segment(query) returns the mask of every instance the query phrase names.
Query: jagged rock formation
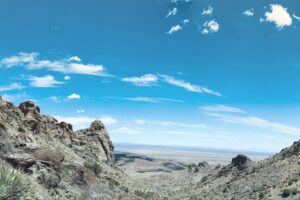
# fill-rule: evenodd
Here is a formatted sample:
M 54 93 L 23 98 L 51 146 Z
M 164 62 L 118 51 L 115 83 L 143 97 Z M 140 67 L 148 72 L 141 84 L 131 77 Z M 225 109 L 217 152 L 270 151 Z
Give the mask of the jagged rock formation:
M 200 173 L 198 172 L 203 173 L 203 171 L 206 171 L 210 169 L 210 164 L 209 166 L 208 162 L 204 161 L 203 162 L 199 162 L 197 166 L 195 163 L 193 163 L 189 165 L 188 166 L 188 170 L 189 172 Z
M 72 125 L 64 122 L 58 122 L 55 118 L 40 114 L 40 108 L 31 101 L 21 103 L 19 107 L 16 107 L 11 103 L 5 101 L 0 98 L 0 152 L 1 158 L 15 168 L 20 169 L 36 178 L 37 182 L 46 188 L 48 193 L 41 197 L 35 197 L 39 199 L 94 199 L 98 198 L 111 199 L 118 197 L 118 199 L 134 199 L 122 185 L 125 176 L 121 171 L 113 167 L 114 157 L 114 147 L 102 122 L 98 121 L 92 122 L 90 128 L 73 132 Z

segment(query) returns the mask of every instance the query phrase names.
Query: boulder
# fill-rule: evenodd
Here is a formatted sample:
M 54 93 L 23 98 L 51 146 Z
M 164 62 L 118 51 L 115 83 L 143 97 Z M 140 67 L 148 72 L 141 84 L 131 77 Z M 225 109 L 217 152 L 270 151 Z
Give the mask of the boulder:
M 32 171 L 28 169 L 33 166 L 36 162 L 35 158 L 31 155 L 26 153 L 19 153 L 17 154 L 7 154 L 3 156 L 4 160 L 10 164 L 15 168 L 18 168 L 24 170 L 26 172 L 30 172 Z
M 42 162 L 38 161 L 31 169 L 34 173 L 38 180 L 40 184 L 44 185 L 47 188 L 53 188 L 57 187 L 61 180 L 61 177 L 59 173 L 53 169 L 52 164 L 48 162 Z
M 40 108 L 34 104 L 35 103 L 31 101 L 28 101 L 24 102 L 19 105 L 19 109 L 25 114 L 23 115 L 27 115 L 29 113 L 39 114 L 40 112 Z

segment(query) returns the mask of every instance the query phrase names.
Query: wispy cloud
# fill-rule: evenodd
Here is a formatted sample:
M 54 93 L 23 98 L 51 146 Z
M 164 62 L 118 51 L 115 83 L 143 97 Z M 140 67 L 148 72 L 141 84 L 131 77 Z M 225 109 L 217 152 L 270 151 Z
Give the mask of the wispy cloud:
M 252 116 L 247 115 L 246 112 L 240 109 L 235 107 L 219 106 L 215 107 L 205 106 L 203 107 L 202 107 L 205 114 L 214 118 L 225 122 L 244 126 L 248 126 L 262 128 L 270 130 L 274 132 L 276 132 L 293 135 L 300 135 L 300 128 L 275 122 L 273 122 L 269 120 L 258 117 Z
M 213 7 L 209 6 L 207 9 L 203 9 L 202 15 L 211 15 L 213 12 Z
M 271 4 L 270 7 L 271 7 L 271 11 L 265 13 L 266 20 L 267 22 L 271 22 L 275 23 L 275 24 L 278 29 L 282 29 L 285 26 L 290 26 L 292 23 L 292 19 L 288 12 L 287 13 L 287 8 L 285 8 L 282 6 L 278 4 Z
M 64 84 L 64 82 L 57 81 L 54 77 L 50 75 L 46 75 L 46 76 L 39 77 L 35 76 L 32 76 L 29 78 L 30 84 L 32 87 L 37 87 L 44 88 L 55 87 L 61 84 Z
M 219 24 L 214 20 L 209 20 L 211 21 L 206 21 L 203 25 L 202 35 L 203 34 L 205 34 L 214 33 L 219 31 Z
M 11 56 L 3 59 L 0 61 L 0 65 L 6 67 L 24 66 L 28 69 L 31 70 L 46 69 L 52 71 L 54 71 L 63 73 L 78 74 L 94 75 L 101 76 L 109 76 L 105 71 L 104 73 L 105 69 L 102 65 L 88 64 L 78 63 L 82 60 L 78 57 L 72 57 L 66 60 L 62 59 L 63 60 L 54 60 L 40 59 L 38 58 L 39 54 L 39 53 L 34 52 L 30 53 L 21 52 L 16 55 Z
M 252 8 L 250 9 L 249 9 L 243 12 L 244 15 L 249 16 L 249 17 L 254 15 L 254 9 Z
M 70 100 L 80 99 L 81 97 L 79 94 L 73 93 L 66 98 Z
M 159 76 L 161 77 L 163 81 L 167 83 L 175 86 L 180 87 L 188 91 L 194 92 L 197 93 L 204 93 L 213 95 L 218 96 L 222 96 L 221 93 L 214 91 L 204 87 L 202 87 L 198 85 L 194 85 L 190 83 L 183 80 L 179 80 L 174 78 L 174 77 L 168 75 L 160 74 Z
M 3 58 L 0 63 L 2 63 L 0 64 L 7 67 L 11 67 L 20 65 L 24 65 L 35 62 L 36 59 L 38 55 L 38 53 L 34 52 L 29 53 L 23 52 L 21 52 L 16 55 L 11 56 L 6 58 Z
M 4 86 L 0 86 L 0 92 L 8 91 L 13 90 L 20 90 L 24 88 L 25 87 L 21 84 L 19 83 L 11 83 L 11 84 Z
M 121 126 L 123 127 L 116 128 L 111 130 L 110 133 L 125 134 L 133 135 L 143 133 L 141 130 L 133 129 L 126 126 Z
M 23 93 L 15 94 L 4 94 L 0 96 L 6 101 L 13 102 L 17 101 L 21 101 L 28 100 L 29 99 L 29 95 L 27 95 L 24 91 Z
M 156 75 L 152 74 L 145 74 L 145 75 L 138 77 L 128 77 L 120 79 L 122 80 L 122 81 L 131 83 L 137 86 L 151 86 L 158 82 L 158 77 Z
M 144 102 L 153 103 L 168 102 L 175 102 L 182 103 L 185 101 L 176 99 L 163 98 L 149 97 L 129 97 L 131 98 L 127 97 L 129 98 L 124 98 L 125 100 L 137 102 Z
M 235 113 L 245 113 L 247 112 L 236 107 L 229 106 L 223 105 L 217 104 L 219 105 L 213 105 L 201 106 L 200 109 L 204 111 L 211 112 L 218 112 Z
M 275 132 L 277 132 L 294 135 L 300 135 L 300 128 L 295 127 L 278 123 L 267 120 L 262 118 L 250 116 L 244 116 L 232 115 L 213 113 L 208 113 L 208 115 L 218 118 L 220 120 L 231 123 L 236 124 L 263 128 L 271 130 Z
M 185 123 L 170 121 L 157 121 L 141 119 L 138 119 L 134 120 L 135 123 L 140 125 L 151 124 L 149 125 L 164 126 L 180 127 L 185 128 L 193 128 L 200 129 L 207 128 L 207 125 L 199 123 Z
M 182 28 L 179 24 L 178 25 L 172 26 L 168 32 L 166 33 L 168 34 L 172 34 L 181 30 Z
M 300 17 L 294 14 L 293 13 L 293 17 L 298 20 L 300 20 Z
M 171 10 L 169 10 L 167 16 L 166 14 L 166 18 L 170 17 L 171 16 L 175 16 L 176 15 L 178 10 L 177 9 L 176 7 Z
M 81 62 L 81 58 L 77 56 L 73 56 L 67 59 L 69 60 L 66 61 L 70 62 L 74 61 L 79 62 Z

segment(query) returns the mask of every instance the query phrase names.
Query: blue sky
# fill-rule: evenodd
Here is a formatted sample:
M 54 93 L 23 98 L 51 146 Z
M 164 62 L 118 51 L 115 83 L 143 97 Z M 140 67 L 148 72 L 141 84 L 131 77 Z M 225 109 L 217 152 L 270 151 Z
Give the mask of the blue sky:
M 61 120 L 72 122 L 75 129 L 88 127 L 93 119 L 102 119 L 107 126 L 113 142 L 208 147 L 260 151 L 277 151 L 300 138 L 300 106 L 299 102 L 300 70 L 299 50 L 300 42 L 300 2 L 290 0 L 282 1 L 247 1 L 187 0 L 175 1 L 159 0 L 127 1 L 107 0 L 100 1 L 94 0 L 85 1 L 63 0 L 40 1 L 28 0 L 3 0 L 0 7 L 0 93 L 4 98 L 17 104 L 28 99 L 36 101 L 41 107 L 43 113 L 56 116 Z

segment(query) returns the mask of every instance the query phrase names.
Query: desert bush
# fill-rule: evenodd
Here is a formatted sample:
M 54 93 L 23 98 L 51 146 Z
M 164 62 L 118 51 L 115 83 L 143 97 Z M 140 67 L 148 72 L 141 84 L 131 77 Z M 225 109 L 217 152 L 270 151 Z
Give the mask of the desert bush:
M 284 198 L 289 197 L 291 193 L 291 190 L 289 189 L 285 189 L 282 191 L 282 195 L 280 195 Z
M 24 199 L 29 195 L 32 190 L 31 186 L 31 182 L 29 178 L 24 174 L 19 171 L 10 168 L 2 163 L 0 163 L 0 199 Z
M 135 190 L 134 194 L 137 196 L 143 198 L 141 199 L 149 200 L 156 199 L 155 197 L 155 193 L 153 192 L 148 192 L 139 190 Z
M 38 149 L 35 153 L 35 157 L 37 160 L 48 161 L 52 163 L 56 168 L 57 171 L 60 171 L 62 167 L 62 163 L 64 159 L 64 155 L 59 152 L 55 150 L 45 149 Z
M 103 170 L 103 169 L 99 163 L 95 161 L 86 161 L 84 164 L 85 167 L 93 171 L 97 177 Z
M 260 192 L 258 197 L 260 198 L 258 199 L 263 199 L 265 195 L 263 192 Z

